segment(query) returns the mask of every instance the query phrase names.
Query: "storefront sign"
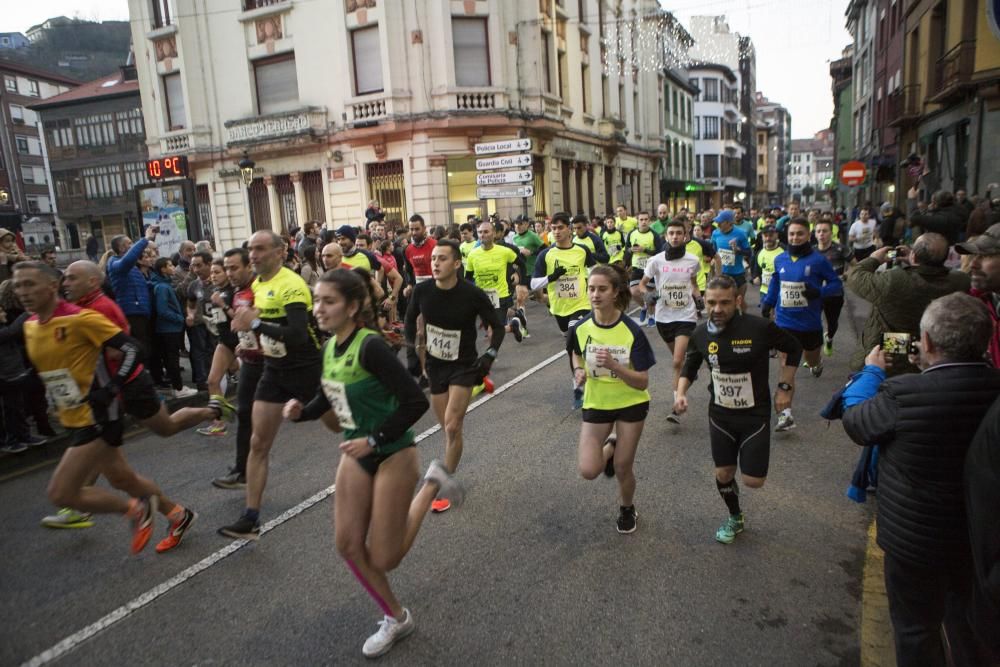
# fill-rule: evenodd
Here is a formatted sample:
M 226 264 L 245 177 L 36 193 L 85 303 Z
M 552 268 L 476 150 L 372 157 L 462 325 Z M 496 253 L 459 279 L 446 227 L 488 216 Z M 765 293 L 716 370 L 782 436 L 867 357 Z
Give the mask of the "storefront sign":
M 533 174 L 531 170 L 521 170 L 517 171 L 508 171 L 485 173 L 477 174 L 476 181 L 477 185 L 494 185 L 516 183 L 530 183 L 533 179 Z
M 505 198 L 528 198 L 534 195 L 533 185 L 502 186 L 483 186 L 477 187 L 477 198 L 482 199 Z
M 520 154 L 516 155 L 476 159 L 476 169 L 481 170 L 502 169 L 516 167 L 522 167 L 531 165 L 533 160 L 531 154 Z
M 474 144 L 475 155 L 484 155 L 509 152 L 528 151 L 532 150 L 532 140 L 527 138 L 514 139 Z
M 230 121 L 225 124 L 228 132 L 227 145 L 287 137 L 307 132 L 310 128 L 309 114 L 305 112 L 297 112 L 289 114 L 280 115 L 259 119 L 251 119 L 236 121 Z

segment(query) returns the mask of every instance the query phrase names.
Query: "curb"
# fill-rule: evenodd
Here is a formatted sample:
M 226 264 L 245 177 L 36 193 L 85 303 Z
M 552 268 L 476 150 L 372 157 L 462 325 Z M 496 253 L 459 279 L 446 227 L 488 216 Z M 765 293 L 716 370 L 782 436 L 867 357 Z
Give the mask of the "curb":
M 861 666 L 866 667 L 893 667 L 897 664 L 895 654 L 893 632 L 883 574 L 884 560 L 884 551 L 876 544 L 877 522 L 873 520 L 869 527 L 862 584 L 861 657 Z

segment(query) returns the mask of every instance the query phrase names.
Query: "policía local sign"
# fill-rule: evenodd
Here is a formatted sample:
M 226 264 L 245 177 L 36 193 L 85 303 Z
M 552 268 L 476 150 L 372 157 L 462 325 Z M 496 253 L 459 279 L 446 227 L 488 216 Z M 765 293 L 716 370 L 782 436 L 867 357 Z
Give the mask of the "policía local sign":
M 532 149 L 532 140 L 527 138 L 520 138 L 518 139 L 504 140 L 492 142 L 480 143 L 475 144 L 474 149 L 476 155 L 486 155 L 490 154 L 529 151 Z
M 532 185 L 490 185 L 477 187 L 477 199 L 508 198 L 520 198 L 533 197 L 534 191 Z
M 509 168 L 524 167 L 532 164 L 532 156 L 529 154 L 519 154 L 489 158 L 481 158 L 476 160 L 476 169 L 481 170 L 502 169 Z
M 530 183 L 533 179 L 533 174 L 531 170 L 520 170 L 516 171 L 506 171 L 485 173 L 477 174 L 476 181 L 477 185 L 492 185 L 516 183 Z

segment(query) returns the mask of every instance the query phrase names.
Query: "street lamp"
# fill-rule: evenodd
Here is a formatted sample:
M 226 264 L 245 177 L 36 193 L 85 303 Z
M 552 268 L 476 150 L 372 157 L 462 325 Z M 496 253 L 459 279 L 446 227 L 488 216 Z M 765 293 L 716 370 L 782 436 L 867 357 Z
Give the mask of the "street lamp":
M 243 152 L 243 157 L 238 164 L 245 186 L 249 188 L 254 178 L 255 166 L 255 162 L 251 159 L 246 151 Z

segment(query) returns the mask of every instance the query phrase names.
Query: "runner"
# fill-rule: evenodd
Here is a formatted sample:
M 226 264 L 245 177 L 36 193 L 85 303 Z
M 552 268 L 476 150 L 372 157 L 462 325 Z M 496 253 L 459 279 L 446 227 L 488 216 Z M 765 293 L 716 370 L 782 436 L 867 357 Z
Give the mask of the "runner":
M 510 318 L 514 303 L 510 293 L 510 282 L 509 273 L 513 271 L 520 257 L 519 253 L 506 246 L 495 243 L 496 228 L 493 223 L 486 221 L 479 224 L 478 233 L 480 244 L 470 252 L 465 269 L 467 278 L 486 293 L 497 312 L 497 318 L 501 323 L 508 322 L 505 328 L 511 332 L 515 340 L 520 343 L 523 337 L 523 324 L 517 315 Z
M 875 251 L 876 247 L 874 240 L 877 225 L 877 221 L 870 218 L 870 209 L 866 206 L 859 210 L 859 218 L 852 223 L 848 232 L 848 239 L 853 250 L 853 254 L 858 261 L 865 259 Z
M 551 229 L 556 244 L 546 247 L 537 258 L 531 282 L 531 290 L 546 288 L 551 313 L 555 318 L 560 331 L 565 335 L 573 322 L 590 313 L 589 302 L 586 292 L 588 268 L 595 266 L 596 262 L 587 248 L 573 243 L 569 214 L 560 211 L 552 216 Z
M 609 256 L 608 263 L 616 263 L 621 264 L 624 259 L 625 234 L 616 228 L 616 221 L 614 215 L 607 215 L 604 220 L 604 230 L 601 235 L 602 240 Z
M 356 244 L 358 235 L 358 229 L 350 225 L 343 225 L 336 230 L 337 241 L 341 248 L 342 254 L 341 263 L 351 268 L 359 267 L 364 269 L 374 277 L 381 264 L 372 252 L 358 248 Z
M 760 308 L 764 308 L 764 299 L 768 291 L 772 277 L 775 271 L 774 261 L 777 256 L 786 251 L 779 243 L 779 236 L 777 230 L 774 226 L 768 225 L 762 229 L 759 236 L 763 237 L 763 246 L 756 254 L 751 264 L 751 272 L 754 276 L 754 283 L 759 284 L 760 298 Z
M 588 217 L 582 214 L 572 217 L 572 227 L 574 232 L 573 243 L 586 247 L 594 256 L 595 260 L 599 263 L 608 263 L 609 259 L 609 253 L 599 235 L 589 230 L 589 222 Z
M 809 242 L 809 228 L 805 219 L 797 218 L 786 225 L 788 249 L 774 260 L 775 271 L 767 293 L 762 301 L 762 315 L 768 318 L 773 308 L 777 325 L 795 337 L 801 345 L 805 362 L 814 377 L 819 378 L 823 371 L 820 347 L 823 343 L 822 301 L 831 296 L 843 296 L 843 284 L 831 265 L 821 253 L 815 252 Z M 795 423 L 789 408 L 782 411 L 775 429 L 776 433 L 794 428 Z
M 463 223 L 460 227 L 461 242 L 460 247 L 462 254 L 463 260 L 467 259 L 469 252 L 475 247 L 477 242 L 474 235 L 474 228 L 472 224 L 468 223 Z
M 316 289 L 315 315 L 321 330 L 334 334 L 322 351 L 322 387 L 305 407 L 298 399 L 289 400 L 282 411 L 286 418 L 297 422 L 321 419 L 332 431 L 345 433 L 335 482 L 334 511 L 335 542 L 338 550 L 355 576 L 385 614 L 378 631 L 367 639 L 361 652 L 368 658 L 380 656 L 415 629 L 413 615 L 398 602 L 390 587 L 385 573 L 397 567 L 412 545 L 435 495 L 447 496 L 458 503 L 462 492 L 439 461 L 431 461 L 421 489 L 413 496 L 419 479 L 419 464 L 412 427 L 427 410 L 428 401 L 377 331 L 365 326 L 374 321 L 373 298 L 367 278 L 354 271 L 330 271 L 321 278 Z
M 659 334 L 672 354 L 673 366 L 673 386 L 675 398 L 690 335 L 697 323 L 696 300 L 702 297 L 697 283 L 701 265 L 697 257 L 687 252 L 685 240 L 686 236 L 684 223 L 677 221 L 669 221 L 666 227 L 667 244 L 664 251 L 653 256 L 646 267 L 639 286 L 644 292 L 652 282 L 657 298 L 654 316 L 649 321 L 654 321 Z M 675 411 L 666 418 L 672 423 L 679 424 L 681 419 Z
M 637 228 L 638 223 L 636 218 L 628 215 L 626 207 L 620 204 L 616 208 L 616 228 L 627 238 L 629 234 Z
M 136 370 L 140 352 L 138 343 L 100 313 L 65 302 L 58 297 L 59 273 L 42 262 L 26 261 L 14 266 L 14 288 L 19 301 L 31 315 L 23 324 L 22 332 L 28 357 L 42 379 L 56 407 L 60 421 L 69 432 L 70 446 L 63 455 L 49 483 L 47 496 L 56 507 L 69 507 L 81 513 L 118 513 L 132 521 L 131 553 L 136 554 L 144 549 L 153 532 L 155 511 L 159 510 L 170 522 L 169 534 L 155 547 L 158 553 L 177 547 L 198 515 L 166 497 L 153 481 L 143 478 L 132 470 L 121 451 L 124 436 L 118 395 Z M 113 487 L 128 494 L 129 499 L 88 483 L 99 474 L 103 475 Z M 102 353 L 118 357 L 118 367 L 112 374 L 102 362 Z
M 223 261 L 233 291 L 224 305 L 227 321 L 220 325 L 220 339 L 216 351 L 216 358 L 221 356 L 223 360 L 236 358 L 240 361 L 237 389 L 236 453 L 235 464 L 227 474 L 212 479 L 213 486 L 224 489 L 246 489 L 247 460 L 250 450 L 254 396 L 264 370 L 264 360 L 258 335 L 248 331 L 233 332 L 230 321 L 241 309 L 253 307 L 254 301 L 253 285 L 254 275 L 248 250 L 241 248 L 226 250 Z M 325 257 L 327 248 L 335 248 L 339 262 L 340 248 L 336 243 L 328 243 L 324 250 Z
M 801 347 L 795 338 L 772 322 L 756 316 L 742 313 L 742 300 L 734 280 L 727 276 L 719 276 L 709 281 L 705 294 L 710 320 L 697 326 L 692 336 L 678 387 L 674 410 L 681 415 L 689 408 L 687 392 L 695 380 L 701 364 L 707 360 L 711 375 L 709 386 L 711 399 L 708 411 L 711 447 L 717 488 L 729 511 L 729 516 L 716 533 L 716 540 L 725 544 L 731 543 L 745 526 L 735 474 L 738 462 L 746 487 L 759 488 L 764 484 L 769 464 L 770 426 L 769 354 L 772 347 L 786 354 L 774 400 L 775 410 L 780 412 L 791 407 L 794 389 L 794 378 L 801 355 Z
M 525 337 L 528 337 L 525 307 L 531 291 L 529 287 L 530 277 L 533 273 L 536 259 L 544 246 L 542 240 L 531 228 L 531 220 L 526 216 L 517 216 L 514 223 L 516 232 L 513 239 L 514 244 L 522 255 L 524 267 L 523 272 L 519 273 L 515 290 L 516 296 L 516 303 L 515 314 L 525 329 Z
M 282 406 L 291 399 L 306 400 L 314 396 L 321 370 L 318 339 L 310 319 L 312 297 L 304 280 L 288 268 L 283 267 L 283 244 L 280 236 L 268 231 L 258 231 L 250 239 L 248 248 L 250 261 L 257 275 L 252 285 L 255 305 L 244 307 L 236 312 L 231 322 L 231 329 L 236 332 L 252 332 L 258 335 L 261 351 L 265 358 L 263 372 L 255 393 L 252 411 L 252 433 L 247 463 L 246 510 L 236 522 L 218 529 L 221 535 L 238 539 L 258 539 L 260 532 L 259 513 L 268 474 L 269 454 L 281 422 Z
M 640 323 L 645 323 L 648 315 L 648 310 L 645 291 L 640 290 L 639 284 L 644 274 L 645 267 L 650 257 L 663 250 L 663 240 L 661 236 L 654 233 L 650 228 L 650 219 L 648 211 L 639 212 L 637 228 L 628 234 L 624 259 L 626 266 L 630 267 L 630 288 L 633 298 L 640 309 Z
M 842 280 L 847 267 L 856 263 L 851 248 L 847 245 L 843 245 L 833 240 L 834 227 L 832 221 L 822 219 L 816 223 L 813 231 L 816 239 L 816 248 L 830 263 L 836 273 Z M 832 356 L 833 350 L 833 339 L 839 329 L 839 319 L 844 303 L 844 294 L 827 296 L 823 298 L 823 312 L 827 325 L 824 340 L 823 351 L 826 356 Z
M 224 346 L 218 342 L 221 331 L 229 332 L 229 318 L 226 311 L 231 302 L 233 289 L 226 273 L 223 258 L 211 260 L 209 283 L 213 291 L 206 296 L 201 304 L 203 320 L 210 336 L 216 341 L 212 354 L 207 380 L 207 384 L 210 397 L 228 402 L 225 398 L 229 374 L 233 369 L 235 359 Z M 226 435 L 227 427 L 223 420 L 215 419 L 207 426 L 196 430 L 199 434 L 212 437 Z M 234 413 L 236 408 L 229 404 Z
M 703 294 L 713 267 L 713 260 L 716 254 L 715 246 L 711 241 L 697 236 L 702 233 L 702 228 L 694 224 L 685 217 L 684 222 L 687 233 L 687 252 L 693 255 L 699 259 L 700 267 L 698 275 L 698 289 Z M 703 316 L 704 306 L 704 299 L 696 300 L 697 315 L 699 319 Z
M 584 387 L 582 424 L 578 448 L 578 465 L 581 476 L 591 481 L 601 473 L 618 478 L 620 507 L 616 526 L 619 533 L 630 534 L 636 531 L 637 515 L 633 501 L 636 483 L 633 466 L 637 447 L 649 408 L 648 371 L 656 362 L 643 330 L 625 313 L 630 301 L 628 275 L 623 268 L 616 266 L 598 266 L 592 270 L 588 283 L 588 295 L 593 311 L 570 327 L 567 343 L 575 383 Z
M 444 466 L 452 474 L 456 472 L 463 450 L 463 421 L 475 386 L 479 385 L 488 373 L 504 337 L 502 321 L 487 295 L 472 283 L 460 279 L 462 265 L 460 248 L 454 241 L 444 240 L 439 242 L 432 256 L 433 282 L 422 283 L 415 288 L 406 313 L 406 339 L 411 345 L 422 339 L 425 343 L 416 347 L 425 349 L 425 371 L 429 381 L 432 407 L 445 434 L 445 449 Z M 476 357 L 477 315 L 491 332 L 490 344 L 482 356 Z M 450 509 L 450 501 L 444 497 L 434 501 L 432 508 L 436 513 Z
M 749 241 L 742 230 L 734 228 L 734 212 L 729 209 L 724 209 L 713 220 L 718 224 L 718 228 L 712 232 L 711 239 L 717 251 L 715 263 L 719 273 L 726 275 L 732 278 L 736 284 L 741 297 L 741 305 L 746 293 L 746 281 L 744 259 L 751 259 L 751 250 Z

